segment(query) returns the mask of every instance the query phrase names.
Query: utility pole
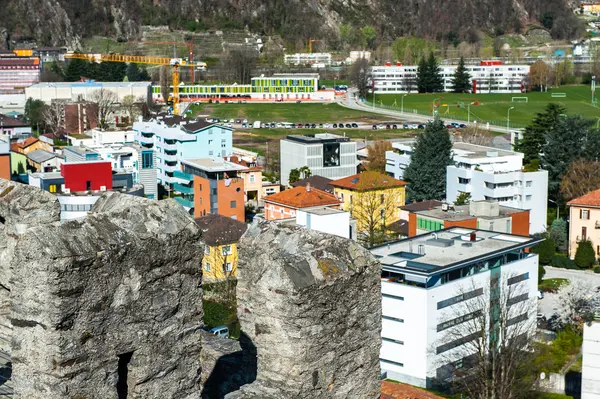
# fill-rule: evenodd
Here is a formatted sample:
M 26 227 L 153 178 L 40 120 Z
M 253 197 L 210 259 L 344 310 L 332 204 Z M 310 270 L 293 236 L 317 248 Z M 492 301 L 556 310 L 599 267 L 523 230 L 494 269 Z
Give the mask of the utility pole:
M 404 94 L 401 98 L 401 111 L 402 115 L 404 113 L 403 108 L 403 103 L 404 97 L 405 97 L 409 94 L 408 93 Z

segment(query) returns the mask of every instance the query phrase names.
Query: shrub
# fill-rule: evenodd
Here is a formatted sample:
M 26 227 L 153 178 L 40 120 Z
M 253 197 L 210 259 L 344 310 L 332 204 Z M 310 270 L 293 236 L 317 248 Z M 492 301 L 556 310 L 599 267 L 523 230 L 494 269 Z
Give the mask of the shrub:
M 597 273 L 600 274 L 600 266 L 595 266 L 593 270 L 595 272 L 593 273 Z
M 540 263 L 544 265 L 549 264 L 552 260 L 553 255 L 555 254 L 555 245 L 554 241 L 550 238 L 546 238 L 545 240 L 538 245 L 537 252 L 539 255 Z
M 578 270 L 579 268 L 574 261 L 570 259 L 567 255 L 557 254 L 552 257 L 550 264 L 555 267 L 560 268 Z
M 235 310 L 228 307 L 220 303 L 203 300 L 204 318 L 204 324 L 208 326 L 213 327 L 227 324 L 235 314 Z
M 545 275 L 546 273 L 545 269 L 543 265 L 539 265 L 538 268 L 538 283 L 540 283 Z
M 575 263 L 580 267 L 584 268 L 588 268 L 594 265 L 596 261 L 594 248 L 590 240 L 584 240 L 579 242 L 576 252 L 575 257 Z

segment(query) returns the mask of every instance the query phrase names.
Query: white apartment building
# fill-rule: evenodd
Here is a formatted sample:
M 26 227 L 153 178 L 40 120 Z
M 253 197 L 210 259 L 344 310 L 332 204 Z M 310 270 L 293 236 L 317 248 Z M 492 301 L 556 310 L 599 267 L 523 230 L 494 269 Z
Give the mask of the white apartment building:
M 431 234 L 417 236 L 371 249 L 382 265 L 382 346 L 380 352 L 381 371 L 389 378 L 420 387 L 431 387 L 434 380 L 441 381 L 451 379 L 455 371 L 465 371 L 473 360 L 474 349 L 469 343 L 475 341 L 480 334 L 470 330 L 468 321 L 485 316 L 489 326 L 494 313 L 490 298 L 497 297 L 507 310 L 509 333 L 517 335 L 535 333 L 538 256 L 524 251 L 542 240 L 529 237 L 454 227 Z M 486 334 L 493 332 L 488 327 Z
M 143 148 L 155 151 L 156 155 L 157 181 L 168 189 L 171 189 L 173 184 L 182 182 L 177 176 L 181 174 L 181 159 L 188 159 L 213 158 L 226 157 L 232 155 L 232 129 L 213 123 L 202 121 L 189 120 L 178 116 L 169 115 L 159 117 L 149 121 L 139 121 L 134 123 L 133 129 L 136 133 L 135 139 Z
M 293 54 L 288 54 L 284 55 L 284 63 L 290 65 L 301 65 L 318 64 L 331 65 L 332 61 L 331 53 L 297 53 Z
M 289 174 L 292 169 L 297 169 L 308 166 L 312 174 L 335 180 L 356 174 L 358 164 L 356 152 L 356 142 L 352 142 L 349 138 L 327 133 L 322 133 L 309 136 L 291 135 L 280 141 L 280 161 L 281 181 L 283 185 L 289 185 Z
M 522 93 L 525 89 L 524 81 L 528 77 L 530 65 L 465 65 L 471 76 L 473 93 Z M 371 78 L 375 94 L 387 94 L 417 92 L 417 65 L 403 66 L 372 66 L 371 71 Z M 453 90 L 452 79 L 456 70 L 457 65 L 440 65 L 441 74 L 444 82 L 444 91 L 449 92 Z
M 582 355 L 583 353 L 581 392 L 581 399 L 600 399 L 600 309 L 593 322 L 584 324 Z
M 453 144 L 453 157 L 455 164 L 447 167 L 446 182 L 446 200 L 452 204 L 462 192 L 469 193 L 472 201 L 487 200 L 498 201 L 501 205 L 519 209 L 530 210 L 530 234 L 546 231 L 546 218 L 548 195 L 548 171 L 523 172 L 523 153 L 508 151 L 482 146 L 458 142 Z M 395 150 L 386 152 L 386 172 L 397 179 L 403 179 L 404 171 L 410 161 L 410 157 L 413 151 L 411 141 L 391 143 Z

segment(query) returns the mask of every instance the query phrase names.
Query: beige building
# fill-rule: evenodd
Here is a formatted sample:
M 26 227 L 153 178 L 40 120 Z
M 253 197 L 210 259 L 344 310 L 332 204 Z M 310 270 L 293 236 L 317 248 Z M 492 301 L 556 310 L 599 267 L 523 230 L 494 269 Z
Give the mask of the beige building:
M 591 241 L 597 256 L 600 256 L 600 190 L 596 190 L 578 198 L 572 200 L 567 204 L 570 208 L 569 241 L 569 257 L 574 258 L 577 248 L 579 242 L 588 239 Z

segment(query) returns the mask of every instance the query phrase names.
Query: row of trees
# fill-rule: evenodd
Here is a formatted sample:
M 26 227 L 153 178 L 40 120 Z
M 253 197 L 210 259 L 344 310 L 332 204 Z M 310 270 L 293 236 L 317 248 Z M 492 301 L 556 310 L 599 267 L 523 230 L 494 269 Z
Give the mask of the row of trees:
M 68 63 L 63 75 L 64 80 L 72 82 L 77 81 L 84 77 L 101 81 L 105 81 L 120 82 L 125 80 L 126 77 L 128 81 L 149 81 L 151 79 L 145 67 L 141 67 L 135 63 L 103 62 L 97 63 L 79 59 L 71 59 Z

